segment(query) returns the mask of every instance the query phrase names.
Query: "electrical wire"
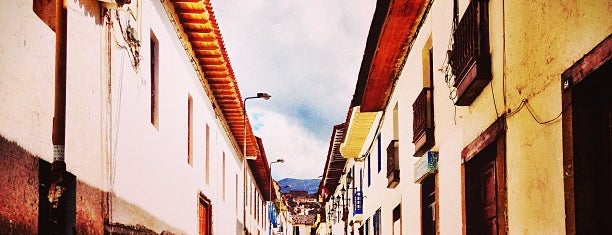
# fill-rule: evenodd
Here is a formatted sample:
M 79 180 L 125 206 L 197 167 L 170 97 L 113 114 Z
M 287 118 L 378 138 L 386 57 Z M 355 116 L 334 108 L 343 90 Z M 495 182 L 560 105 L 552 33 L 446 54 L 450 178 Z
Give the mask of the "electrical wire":
M 534 120 L 538 123 L 542 125 L 548 124 L 555 121 L 560 118 L 563 113 L 566 109 L 566 108 L 570 106 L 571 102 L 565 105 L 562 109 L 560 113 L 555 117 L 549 120 L 545 121 L 540 121 L 536 116 L 534 112 L 528 103 L 529 102 L 525 102 L 525 106 Z
M 496 118 L 499 118 L 499 113 L 497 109 L 497 107 L 494 91 L 492 83 L 492 80 L 489 84 L 491 88 L 492 97 L 495 111 L 496 115 Z
M 512 116 L 519 112 L 524 108 L 528 108 L 527 109 L 530 115 L 538 124 L 545 125 L 553 122 L 560 118 L 567 108 L 572 104 L 571 102 L 565 105 L 559 113 L 559 114 L 554 117 L 554 118 L 544 121 L 540 121 L 532 107 L 528 104 L 528 99 L 522 99 L 520 104 L 512 111 L 507 114 L 508 117 Z
M 140 42 L 133 33 L 128 34 L 128 29 L 134 29 L 130 25 L 128 19 L 128 27 L 125 31 L 123 26 L 117 10 L 115 10 L 115 17 L 117 22 L 119 26 L 120 33 L 123 39 L 123 40 L 128 46 L 116 44 L 124 49 L 128 50 L 130 59 L 133 67 L 137 72 L 140 64 L 140 56 L 139 52 L 140 48 Z M 114 39 L 118 42 L 118 40 Z

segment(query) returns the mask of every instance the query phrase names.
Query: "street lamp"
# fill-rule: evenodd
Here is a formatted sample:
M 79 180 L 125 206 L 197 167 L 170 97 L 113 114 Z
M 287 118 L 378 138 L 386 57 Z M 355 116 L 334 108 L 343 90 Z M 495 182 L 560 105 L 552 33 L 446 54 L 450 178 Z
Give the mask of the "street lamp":
M 247 198 L 246 194 L 246 164 L 247 154 L 246 149 L 247 143 L 247 132 L 246 121 L 247 117 L 246 106 L 246 101 L 250 99 L 261 99 L 268 100 L 272 97 L 267 93 L 257 93 L 257 95 L 255 96 L 245 98 L 243 104 L 244 105 L 243 112 L 243 128 L 244 132 L 243 141 L 243 156 L 242 160 L 243 170 L 243 233 L 247 235 L 246 220 L 246 202 Z
M 277 159 L 276 161 L 272 162 L 268 165 L 270 165 L 270 186 L 269 193 L 270 203 L 273 204 L 272 199 L 272 190 L 273 186 L 272 171 L 272 164 L 277 163 L 284 163 L 284 159 Z M 269 234 L 271 234 L 272 228 L 272 221 L 270 216 L 269 221 Z M 270 205 L 269 208 L 267 209 L 270 209 Z M 270 215 L 270 213 L 267 214 Z

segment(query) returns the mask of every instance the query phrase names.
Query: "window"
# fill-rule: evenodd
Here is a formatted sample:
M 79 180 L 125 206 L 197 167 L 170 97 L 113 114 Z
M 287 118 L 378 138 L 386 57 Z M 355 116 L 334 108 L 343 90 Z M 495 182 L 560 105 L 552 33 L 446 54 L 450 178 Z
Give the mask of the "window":
M 472 0 L 468 6 L 464 14 L 453 33 L 453 43 L 449 61 L 452 68 L 452 72 L 455 77 L 454 86 L 457 92 L 457 98 L 454 103 L 459 106 L 469 106 L 473 101 L 481 92 L 491 79 L 491 58 L 489 50 L 488 9 L 488 0 Z M 455 10 L 457 7 L 457 1 L 455 1 Z
M 415 150 L 414 157 L 421 157 L 425 152 L 429 150 L 435 145 L 434 134 L 434 119 L 433 84 L 433 53 L 432 42 L 431 35 L 422 50 L 423 70 L 423 88 L 413 104 L 413 142 L 415 145 Z
M 222 152 L 222 197 L 223 201 L 225 201 L 226 195 L 226 157 L 224 152 Z
M 365 234 L 364 232 L 365 235 L 369 235 L 370 230 L 369 227 L 370 223 L 370 219 L 368 218 L 365 222 L 365 232 L 364 230 Z
M 393 110 L 393 138 L 394 140 L 398 140 L 399 138 L 399 119 L 398 108 L 398 104 L 396 103 Z
M 395 188 L 399 184 L 400 180 L 399 156 L 399 140 L 392 140 L 389 144 L 387 148 L 387 173 L 388 183 L 387 188 Z
M 366 157 L 367 165 L 367 174 L 368 188 L 371 184 L 371 159 L 369 153 L 368 154 Z
M 238 174 L 235 174 L 235 192 L 234 190 L 235 203 L 234 212 L 236 212 L 238 207 L 238 184 L 239 186 L 238 179 Z
M 382 149 L 381 135 L 379 134 L 378 133 L 377 140 L 377 155 L 378 163 L 377 167 L 378 171 L 379 174 L 382 168 L 382 162 L 381 164 L 382 157 L 382 153 L 381 149 Z
M 159 88 L 158 90 L 159 78 L 158 80 L 159 72 L 159 59 L 158 55 L 159 48 L 158 41 L 152 30 L 150 33 L 150 97 L 150 120 L 154 127 L 158 128 L 159 111 L 158 108 L 158 94 Z
M 206 124 L 206 128 L 205 132 L 206 138 L 205 143 L 206 141 L 205 154 L 205 180 L 206 184 L 209 184 L 210 166 L 209 168 L 210 162 L 210 129 L 208 124 Z
M 381 209 L 379 208 L 375 213 L 373 217 L 373 235 L 382 235 L 381 230 Z
M 296 235 L 300 235 L 299 231 L 299 227 L 298 226 L 294 226 L 293 229 L 293 234 Z
M 188 144 L 187 145 L 188 149 L 187 150 L 188 154 L 188 158 L 187 161 L 190 166 L 192 166 L 193 152 L 193 100 L 191 96 L 192 95 L 188 95 L 188 111 L 187 116 L 188 114 L 187 136 L 188 134 L 187 140 Z
M 360 178 L 359 190 L 363 190 L 363 168 L 361 168 L 360 171 L 360 175 L 359 180 Z

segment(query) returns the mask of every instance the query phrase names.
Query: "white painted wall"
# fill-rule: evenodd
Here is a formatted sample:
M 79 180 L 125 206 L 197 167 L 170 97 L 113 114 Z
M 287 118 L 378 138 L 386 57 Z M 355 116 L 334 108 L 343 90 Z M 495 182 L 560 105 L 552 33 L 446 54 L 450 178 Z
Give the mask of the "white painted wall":
M 136 71 L 130 63 L 116 19 L 112 17 L 113 27 L 110 45 L 111 51 L 111 64 L 107 63 L 107 33 L 97 0 L 68 1 L 66 155 L 67 169 L 88 185 L 104 191 L 110 190 L 115 194 L 111 221 L 126 224 L 140 224 L 159 232 L 166 230 L 189 234 L 198 234 L 198 196 L 201 192 L 212 202 L 214 233 L 236 234 L 237 221 L 242 221 L 242 164 L 227 132 L 222 127 L 194 70 L 160 1 L 140 0 L 132 1 L 134 13 L 141 18 L 131 23 L 141 32 L 141 65 Z M 3 37 L 0 46 L 0 70 L 4 74 L 0 80 L 0 135 L 18 144 L 48 162 L 52 162 L 51 130 L 53 117 L 55 34 L 33 11 L 31 5 L 6 0 L 0 6 L 0 19 L 10 23 L 0 25 L 0 33 Z M 159 42 L 159 124 L 157 129 L 150 123 L 150 31 L 154 32 Z M 187 95 L 193 97 L 193 165 L 187 164 Z M 262 211 L 259 223 L 252 223 L 254 215 L 247 214 L 253 231 L 267 231 L 266 211 Z M 205 133 L 207 123 L 210 128 L 210 155 L 208 171 L 205 165 L 206 159 Z M 124 29 L 127 25 L 125 11 L 119 11 Z M 223 181 L 223 154 L 225 154 L 225 188 Z M 251 188 L 255 183 L 249 173 Z

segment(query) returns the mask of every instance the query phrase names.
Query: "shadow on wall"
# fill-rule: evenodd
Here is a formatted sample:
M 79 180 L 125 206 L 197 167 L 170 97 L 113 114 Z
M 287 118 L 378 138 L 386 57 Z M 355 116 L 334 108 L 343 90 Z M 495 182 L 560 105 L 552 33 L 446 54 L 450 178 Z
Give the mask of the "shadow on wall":
M 32 8 L 34 13 L 53 31 L 55 31 L 56 17 L 56 9 L 55 5 L 57 0 L 33 0 Z M 78 0 L 80 7 L 84 9 L 87 17 L 91 17 L 95 19 L 96 25 L 101 25 L 100 16 L 100 8 L 98 0 Z
M 48 194 L 51 167 L 50 163 L 30 153 L 14 142 L 0 136 L 0 194 L 0 234 L 49 234 L 53 225 L 50 214 L 52 205 L 49 201 Z M 142 209 L 124 200 L 78 180 L 76 176 L 67 173 L 67 180 L 66 190 L 60 199 L 60 203 L 65 203 L 66 209 L 62 212 L 65 224 L 61 225 L 64 234 L 166 234 L 184 234 L 184 232 L 174 228 L 159 220 Z M 112 217 L 118 219 L 109 222 L 107 210 L 112 207 Z M 121 223 L 116 220 L 125 221 L 137 221 L 135 225 Z M 138 223 L 146 224 L 153 227 L 147 227 Z M 153 230 L 162 231 L 159 233 Z

